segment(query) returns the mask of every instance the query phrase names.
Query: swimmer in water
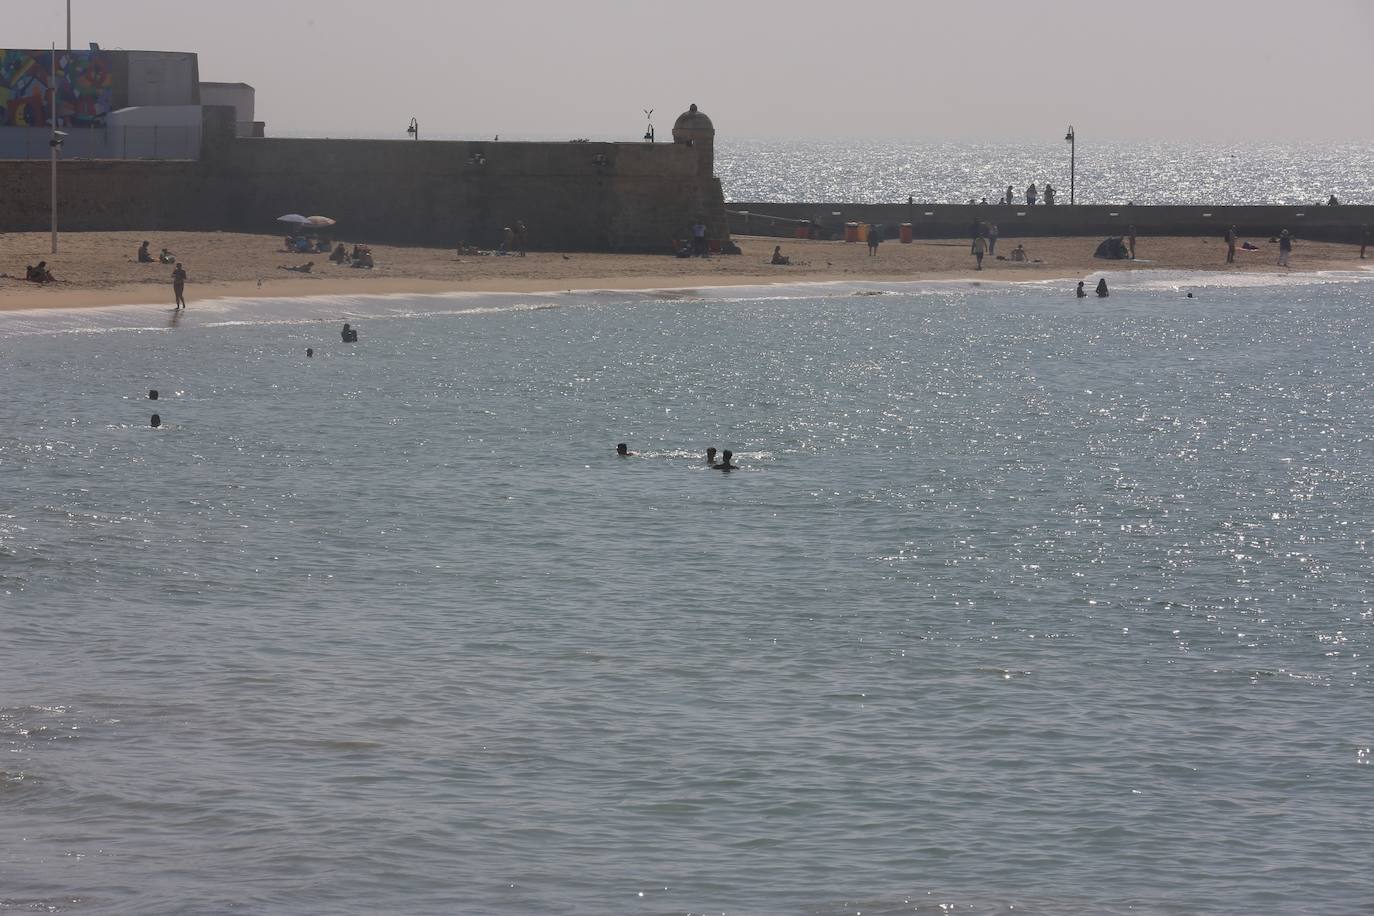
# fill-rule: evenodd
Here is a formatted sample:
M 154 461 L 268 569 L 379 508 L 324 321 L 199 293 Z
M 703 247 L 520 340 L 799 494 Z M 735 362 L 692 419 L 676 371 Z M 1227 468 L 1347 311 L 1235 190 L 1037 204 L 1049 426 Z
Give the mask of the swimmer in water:
M 1084 281 L 1079 281 L 1077 285 L 1076 294 L 1077 298 L 1085 298 L 1087 294 L 1086 293 L 1084 287 Z
M 721 454 L 722 462 L 712 465 L 713 469 L 724 471 L 729 471 L 739 469 L 739 466 L 732 463 L 733 451 L 726 449 Z
M 1096 293 L 1098 297 L 1104 298 L 1109 296 L 1109 292 L 1105 278 L 1101 278 L 1096 288 Z
M 715 446 L 707 447 L 705 456 L 706 462 L 709 466 L 714 466 L 716 462 L 716 458 L 717 450 Z
M 636 453 L 628 450 L 627 443 L 617 443 L 616 450 L 617 455 L 623 457 L 627 457 L 636 455 Z

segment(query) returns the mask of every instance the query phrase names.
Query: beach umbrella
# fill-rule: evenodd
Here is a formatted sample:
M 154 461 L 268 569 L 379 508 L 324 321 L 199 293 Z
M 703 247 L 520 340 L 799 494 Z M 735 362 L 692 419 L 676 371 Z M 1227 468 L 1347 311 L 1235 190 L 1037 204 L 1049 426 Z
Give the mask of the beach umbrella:
M 277 221 L 296 224 L 304 224 L 308 222 L 308 217 L 294 213 L 289 213 L 277 218 Z
M 305 225 L 316 227 L 328 227 L 336 224 L 335 220 L 325 216 L 313 215 L 304 219 Z

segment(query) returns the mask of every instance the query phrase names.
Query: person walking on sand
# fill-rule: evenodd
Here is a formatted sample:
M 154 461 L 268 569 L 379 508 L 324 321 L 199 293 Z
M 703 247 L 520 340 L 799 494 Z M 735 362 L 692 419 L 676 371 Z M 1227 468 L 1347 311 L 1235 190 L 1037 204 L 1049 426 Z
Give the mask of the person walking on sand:
M 987 252 L 990 257 L 995 255 L 995 248 L 999 235 L 999 230 L 996 223 L 990 223 L 988 227 L 988 250 Z
M 1289 267 L 1289 260 L 1292 250 L 1292 238 L 1288 230 L 1284 229 L 1281 233 L 1279 241 L 1279 251 L 1278 266 Z
M 172 274 L 172 280 L 176 304 L 174 310 L 178 310 L 185 309 L 184 288 L 187 277 L 187 273 L 181 262 L 177 262 L 174 270 Z
M 1226 263 L 1234 263 L 1236 248 L 1237 234 L 1235 226 L 1230 226 L 1225 234 L 1225 239 L 1227 247 Z
M 977 264 L 976 269 L 981 271 L 982 267 L 982 263 L 987 243 L 985 239 L 980 235 L 974 239 L 973 246 L 973 253 L 976 259 Z
M 1132 224 L 1128 226 L 1128 244 L 1130 259 L 1135 261 L 1136 255 L 1136 243 L 1137 235 L 1135 226 Z
M 523 220 L 517 220 L 514 227 L 515 233 L 515 244 L 519 257 L 526 257 L 528 229 Z
M 867 237 L 867 241 L 870 257 L 876 256 L 883 231 L 881 226 L 877 225 L 870 225 Z

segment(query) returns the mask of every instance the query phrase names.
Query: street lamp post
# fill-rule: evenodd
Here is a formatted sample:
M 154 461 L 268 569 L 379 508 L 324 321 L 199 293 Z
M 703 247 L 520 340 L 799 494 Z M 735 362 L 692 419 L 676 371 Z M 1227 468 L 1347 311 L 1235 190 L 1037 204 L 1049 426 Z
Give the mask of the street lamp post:
M 1075 163 L 1075 152 L 1076 138 L 1074 128 L 1070 125 L 1064 139 L 1070 144 L 1071 152 L 1070 193 L 1070 205 L 1074 203 Z
M 51 212 L 51 253 L 55 255 L 58 251 L 57 220 L 57 156 L 65 133 L 58 130 L 57 83 L 57 73 L 55 43 L 52 44 L 50 71 L 50 110 L 49 117 L 51 132 L 50 140 L 51 178 L 50 182 L 51 190 L 50 208 Z

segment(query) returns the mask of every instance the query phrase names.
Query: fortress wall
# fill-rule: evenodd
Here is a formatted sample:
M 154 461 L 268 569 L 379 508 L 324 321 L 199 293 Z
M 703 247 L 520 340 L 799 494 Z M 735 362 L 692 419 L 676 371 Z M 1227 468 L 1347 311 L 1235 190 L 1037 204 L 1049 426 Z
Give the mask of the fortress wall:
M 671 144 L 438 142 L 301 139 L 238 139 L 209 132 L 202 162 L 162 162 L 70 160 L 59 163 L 60 227 L 71 230 L 120 229 L 216 229 L 253 232 L 285 231 L 275 217 L 290 212 L 326 215 L 338 220 L 337 237 L 344 240 L 495 247 L 504 227 L 521 218 L 528 224 L 531 248 L 571 250 L 667 251 L 671 239 L 684 237 L 697 216 L 705 217 L 711 236 L 724 238 L 727 230 L 719 181 L 697 177 L 697 153 L 687 146 Z M 0 160 L 0 193 L 7 204 L 0 212 L 0 231 L 42 230 L 48 227 L 49 163 Z
M 1128 225 L 1135 224 L 1138 235 L 1200 235 L 1221 237 L 1228 226 L 1235 225 L 1241 236 L 1270 237 L 1286 228 L 1298 237 L 1336 241 L 1356 241 L 1362 224 L 1374 225 L 1374 206 L 1138 206 L 1061 205 L 1051 206 L 807 203 L 732 202 L 726 205 L 732 233 L 793 237 L 797 224 L 788 220 L 811 220 L 833 236 L 842 236 L 844 221 L 882 223 L 894 237 L 899 223 L 911 221 L 915 238 L 968 238 L 975 219 L 996 222 L 1001 238 L 1040 236 L 1118 236 L 1126 234 Z
M 59 163 L 58 198 L 59 230 L 75 231 L 164 229 L 169 230 L 217 230 L 225 205 L 216 185 L 198 162 L 186 161 L 99 160 Z M 0 231 L 40 231 L 50 228 L 50 163 L 43 161 L 0 160 Z

